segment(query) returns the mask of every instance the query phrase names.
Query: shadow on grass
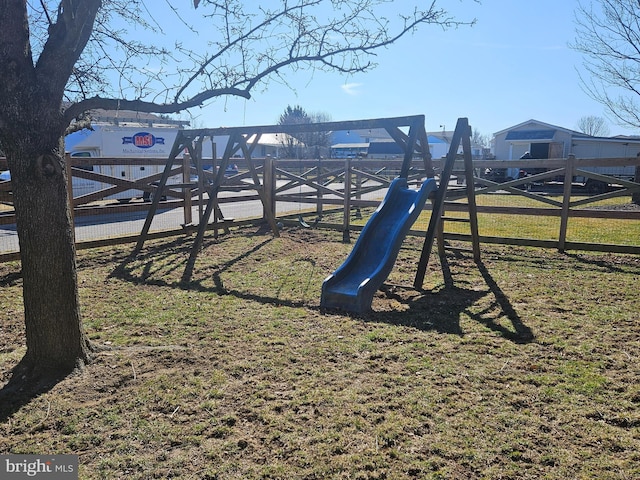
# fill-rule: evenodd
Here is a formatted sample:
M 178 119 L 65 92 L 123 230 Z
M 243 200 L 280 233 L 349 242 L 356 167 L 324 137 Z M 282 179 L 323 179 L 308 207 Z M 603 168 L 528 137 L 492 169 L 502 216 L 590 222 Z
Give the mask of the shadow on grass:
M 66 378 L 73 373 L 74 369 L 55 371 L 45 371 L 34 373 L 28 363 L 27 365 L 24 358 L 12 370 L 10 379 L 0 390 L 0 422 L 6 421 L 16 412 L 39 396 L 46 393 L 55 387 L 58 383 Z
M 159 278 L 153 278 L 154 274 L 160 271 L 165 276 L 180 269 L 184 269 L 186 264 L 185 256 L 190 253 L 185 247 L 180 245 L 180 241 L 175 241 L 168 245 L 164 244 L 156 249 L 151 249 L 144 253 L 131 255 L 124 259 L 109 276 L 115 278 L 135 284 L 141 284 L 213 293 L 220 295 L 229 295 L 240 299 L 278 306 L 301 307 L 311 307 L 303 301 L 284 300 L 276 297 L 253 294 L 225 287 L 222 276 L 237 264 L 257 253 L 273 241 L 273 237 L 269 237 L 241 254 L 219 265 L 204 279 L 192 279 L 188 281 L 183 280 L 172 282 Z M 213 281 L 213 286 L 205 286 L 203 281 Z M 181 250 L 174 258 L 170 259 L 177 249 Z M 202 249 L 206 248 L 208 244 L 204 244 Z
M 488 288 L 480 290 L 464 287 L 465 281 L 461 279 L 454 280 L 446 258 L 441 260 L 445 287 L 437 291 L 416 291 L 412 289 L 399 293 L 385 283 L 381 289 L 388 297 L 408 306 L 404 311 L 391 311 L 371 312 L 363 316 L 365 320 L 408 326 L 422 330 L 430 330 L 459 335 L 463 334 L 460 324 L 460 316 L 464 314 L 513 342 L 524 343 L 532 341 L 534 336 L 530 328 L 525 325 L 515 309 L 483 263 L 476 264 Z M 251 248 L 216 266 L 202 278 L 196 278 L 186 282 L 165 280 L 168 273 L 184 267 L 184 257 L 188 253 L 184 245 L 177 241 L 126 259 L 113 271 L 112 276 L 133 283 L 206 292 L 230 296 L 267 305 L 284 306 L 324 311 L 319 305 L 300 300 L 286 300 L 273 295 L 260 295 L 246 291 L 226 288 L 222 276 L 235 266 L 251 257 L 267 246 L 274 239 L 270 237 L 256 244 Z M 481 310 L 473 308 L 483 297 L 492 297 Z
M 5 274 L 7 275 L 0 276 L 0 287 L 6 287 L 13 286 L 17 282 L 22 280 L 22 274 L 21 270 L 16 272 L 12 272 Z
M 502 290 L 494 279 L 489 271 L 483 263 L 479 261 L 478 267 L 490 291 L 493 295 L 495 299 L 492 305 L 496 305 L 501 310 L 511 323 L 516 333 L 512 332 L 490 322 L 484 322 L 482 317 L 475 318 L 494 330 L 501 332 L 505 338 L 509 338 L 514 341 L 521 343 L 526 343 L 534 340 L 534 335 L 531 329 L 525 325 L 510 301 L 508 297 Z
M 464 314 L 505 338 L 516 343 L 527 343 L 534 340 L 533 331 L 525 325 L 506 295 L 493 278 L 487 267 L 481 262 L 476 265 L 486 284 L 487 289 L 480 290 L 462 287 L 463 281 L 454 282 L 448 263 L 445 259 L 441 259 L 444 282 L 444 287 L 436 292 L 424 291 L 412 296 L 398 294 L 383 284 L 382 290 L 386 295 L 409 307 L 407 311 L 371 313 L 367 317 L 372 320 L 424 330 L 434 330 L 439 332 L 460 335 L 464 334 L 460 325 L 460 318 Z M 486 306 L 479 310 L 472 308 L 483 298 L 488 296 L 491 298 Z M 507 328 L 498 321 L 505 317 L 512 328 Z
M 585 266 L 591 270 L 595 267 L 602 269 L 604 271 L 611 273 L 636 273 L 640 274 L 640 262 L 636 268 L 628 263 L 622 263 L 618 264 L 610 257 L 599 257 L 582 253 L 577 253 L 565 252 L 564 255 L 577 263 L 577 264 Z

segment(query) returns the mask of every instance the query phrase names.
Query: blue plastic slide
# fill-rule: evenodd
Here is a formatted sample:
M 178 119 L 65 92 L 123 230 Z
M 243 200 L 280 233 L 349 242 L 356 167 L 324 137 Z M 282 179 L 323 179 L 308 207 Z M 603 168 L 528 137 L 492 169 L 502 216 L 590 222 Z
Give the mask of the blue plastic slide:
M 386 279 L 393 267 L 403 240 L 420 213 L 430 193 L 438 188 L 434 179 L 426 179 L 419 190 L 409 189 L 405 178 L 396 178 L 391 184 L 385 198 L 364 227 L 352 251 L 342 265 L 322 283 L 321 307 L 336 308 L 357 313 L 362 313 L 370 310 L 374 294 Z

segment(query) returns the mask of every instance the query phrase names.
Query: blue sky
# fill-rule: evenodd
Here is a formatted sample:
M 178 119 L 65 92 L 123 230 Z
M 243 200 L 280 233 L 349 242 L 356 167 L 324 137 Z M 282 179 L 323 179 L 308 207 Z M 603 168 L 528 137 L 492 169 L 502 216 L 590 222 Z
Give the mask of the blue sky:
M 604 108 L 585 94 L 580 87 L 577 69 L 581 69 L 582 57 L 568 46 L 575 36 L 574 12 L 578 0 L 482 0 L 481 4 L 468 0 L 441 0 L 441 4 L 462 19 L 477 18 L 476 26 L 442 31 L 438 26 L 427 27 L 380 53 L 377 60 L 380 66 L 368 73 L 346 76 L 330 73 L 302 71 L 286 75 L 293 89 L 274 83 L 253 92 L 253 98 L 220 100 L 201 109 L 194 109 L 195 126 L 202 127 L 273 124 L 288 105 L 301 105 L 306 111 L 328 113 L 333 120 L 344 120 L 425 114 L 428 131 L 454 128 L 457 117 L 468 117 L 472 126 L 483 134 L 491 134 L 532 118 L 574 130 L 579 119 L 588 115 L 605 116 Z M 611 134 L 640 134 L 609 121 Z

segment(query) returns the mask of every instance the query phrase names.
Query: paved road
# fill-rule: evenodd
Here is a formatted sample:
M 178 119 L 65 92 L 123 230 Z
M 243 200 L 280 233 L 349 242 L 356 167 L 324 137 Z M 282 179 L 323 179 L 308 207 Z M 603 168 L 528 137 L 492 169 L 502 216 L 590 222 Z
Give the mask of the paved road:
M 76 241 L 83 241 L 137 234 L 141 232 L 147 215 L 146 211 L 135 212 L 115 213 L 92 216 L 80 216 L 76 218 Z M 262 216 L 262 203 L 258 200 L 222 204 L 221 209 L 225 217 L 239 219 L 253 218 Z M 154 217 L 150 231 L 156 231 L 169 230 L 179 228 L 184 222 L 184 208 L 179 208 L 160 210 Z M 19 251 L 18 242 L 15 225 L 0 225 L 0 253 Z M 301 208 L 294 204 L 279 203 L 277 207 L 278 215 L 294 212 Z M 199 224 L 199 209 L 196 205 L 192 210 L 192 223 Z
M 76 241 L 84 241 L 139 234 L 142 230 L 147 213 L 146 211 L 134 212 L 114 213 L 92 216 L 76 216 Z M 223 216 L 237 220 L 260 217 L 263 213 L 262 203 L 258 200 L 240 201 L 220 204 Z M 179 228 L 184 222 L 184 212 L 182 207 L 178 208 L 161 210 L 155 215 L 150 231 L 159 231 Z M 0 225 L 0 253 L 14 252 L 19 250 L 17 235 L 15 225 Z M 276 206 L 276 215 L 294 214 L 301 211 L 307 211 L 314 208 L 313 204 L 301 204 L 290 202 L 278 202 Z M 366 199 L 380 200 L 386 191 L 378 191 L 362 196 Z M 195 205 L 192 209 L 192 223 L 199 224 L 199 207 Z M 232 192 L 222 192 L 220 196 L 236 196 L 240 194 Z M 254 195 L 256 191 L 246 191 L 246 195 Z M 299 194 L 301 190 L 297 189 L 293 193 Z

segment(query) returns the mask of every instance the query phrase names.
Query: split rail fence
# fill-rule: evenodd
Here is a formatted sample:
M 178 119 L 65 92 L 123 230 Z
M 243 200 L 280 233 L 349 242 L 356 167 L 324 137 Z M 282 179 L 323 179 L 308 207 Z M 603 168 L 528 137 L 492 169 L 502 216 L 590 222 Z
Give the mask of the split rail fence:
M 564 159 L 527 160 L 474 160 L 474 176 L 481 243 L 516 245 L 558 249 L 640 254 L 640 208 L 632 204 L 632 198 L 640 204 L 640 158 L 577 159 L 571 156 Z M 283 225 L 339 229 L 347 242 L 351 233 L 361 229 L 370 213 L 378 206 L 390 182 L 400 171 L 403 159 L 333 159 L 287 160 L 255 157 L 254 162 L 274 215 Z M 115 165 L 164 165 L 167 159 L 106 159 L 68 158 L 70 177 L 101 182 L 105 188 L 73 199 L 78 249 L 136 242 L 150 204 L 140 199 L 126 203 L 104 200 L 110 195 L 133 188 L 153 194 L 162 172 L 132 180 L 103 175 L 90 171 L 87 167 L 98 162 Z M 201 217 L 207 189 L 206 178 L 201 179 L 196 187 L 186 182 L 197 173 L 186 155 L 183 163 L 172 170 L 172 175 L 184 177 L 185 182 L 162 192 L 166 199 L 159 203 L 161 213 L 152 225 L 150 237 L 191 234 Z M 229 177 L 220 189 L 219 202 L 225 217 L 211 223 L 214 234 L 233 223 L 259 223 L 265 218 L 264 207 L 257 193 L 248 182 L 250 174 L 238 158 L 239 173 Z M 0 261 L 18 258 L 19 253 L 9 181 L 0 182 Z M 448 213 L 465 211 L 462 174 L 450 184 L 447 206 Z M 544 172 L 507 181 L 499 181 L 485 175 L 485 171 L 505 168 Z M 593 172 L 593 167 L 636 167 L 636 176 L 630 181 Z M 411 233 L 425 235 L 431 208 L 429 201 Z M 447 241 L 470 241 L 470 237 L 453 226 L 443 234 Z M 422 167 L 412 167 L 408 179 L 418 184 L 427 174 Z M 588 189 L 584 180 L 589 178 L 608 186 L 595 193 Z M 432 164 L 437 176 L 441 161 L 433 159 Z M 0 170 L 7 166 L 0 158 Z

